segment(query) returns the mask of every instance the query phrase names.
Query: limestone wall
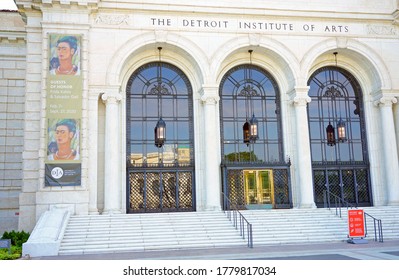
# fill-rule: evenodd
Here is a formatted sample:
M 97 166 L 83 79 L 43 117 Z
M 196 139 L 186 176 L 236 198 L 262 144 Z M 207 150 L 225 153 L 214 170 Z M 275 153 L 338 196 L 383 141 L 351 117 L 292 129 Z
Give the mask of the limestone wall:
M 26 54 L 24 25 L 19 14 L 14 12 L 0 12 L 0 222 L 0 235 L 5 231 L 9 231 L 18 227 L 19 206 L 19 195 L 21 191 L 22 183 L 22 156 L 24 139 L 25 85 Z

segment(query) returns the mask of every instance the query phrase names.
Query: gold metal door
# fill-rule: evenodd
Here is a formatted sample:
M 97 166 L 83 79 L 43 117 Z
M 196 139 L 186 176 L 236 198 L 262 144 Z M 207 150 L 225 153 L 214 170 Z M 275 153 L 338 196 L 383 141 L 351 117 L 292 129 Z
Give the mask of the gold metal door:
M 246 204 L 248 208 L 273 208 L 274 204 L 274 193 L 273 174 L 273 170 L 244 170 L 244 178 L 245 194 Z

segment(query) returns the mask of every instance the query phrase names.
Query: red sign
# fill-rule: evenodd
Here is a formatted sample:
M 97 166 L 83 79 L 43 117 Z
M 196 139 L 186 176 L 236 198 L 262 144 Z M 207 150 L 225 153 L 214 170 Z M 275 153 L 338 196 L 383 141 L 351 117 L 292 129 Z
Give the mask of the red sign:
M 349 236 L 350 238 L 357 237 L 365 237 L 365 228 L 364 215 L 364 211 L 362 210 L 357 209 L 355 210 L 348 210 L 348 222 Z

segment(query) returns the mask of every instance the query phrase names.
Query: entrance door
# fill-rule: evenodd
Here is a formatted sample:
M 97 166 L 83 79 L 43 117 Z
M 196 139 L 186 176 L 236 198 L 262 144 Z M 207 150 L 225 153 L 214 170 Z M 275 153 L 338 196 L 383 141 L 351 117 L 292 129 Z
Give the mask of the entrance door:
M 249 209 L 266 209 L 274 207 L 274 195 L 273 170 L 244 170 L 244 181 L 245 191 L 246 207 Z

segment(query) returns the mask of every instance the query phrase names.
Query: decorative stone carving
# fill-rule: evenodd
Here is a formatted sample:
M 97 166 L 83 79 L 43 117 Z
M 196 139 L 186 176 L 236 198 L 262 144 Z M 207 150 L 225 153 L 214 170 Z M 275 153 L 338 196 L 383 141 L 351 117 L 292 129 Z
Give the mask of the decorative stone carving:
M 97 24 L 116 25 L 123 25 L 121 24 L 129 25 L 129 16 L 127 15 L 97 15 L 95 22 Z
M 291 101 L 292 104 L 296 106 L 305 106 L 309 103 L 311 102 L 311 98 L 308 96 L 296 96 L 298 97 L 294 97 Z
M 368 25 L 367 24 L 368 34 L 377 35 L 398 35 L 399 33 L 397 29 L 394 25 L 389 26 L 385 25 L 370 25 L 372 24 Z
M 392 96 L 384 96 L 374 101 L 374 105 L 377 106 L 383 107 L 386 106 L 391 106 L 396 103 L 397 103 L 397 98 L 396 98 Z
M 215 105 L 219 102 L 220 98 L 218 94 L 218 86 L 210 85 L 204 85 L 201 90 L 200 92 L 201 96 L 201 100 L 203 104 L 208 105 Z
M 105 104 L 114 104 L 118 103 L 122 100 L 122 96 L 121 94 L 107 93 L 103 93 L 101 96 L 101 98 Z
M 203 104 L 208 105 L 215 105 L 219 102 L 220 98 L 219 96 L 203 95 L 202 97 L 201 95 L 201 100 Z

